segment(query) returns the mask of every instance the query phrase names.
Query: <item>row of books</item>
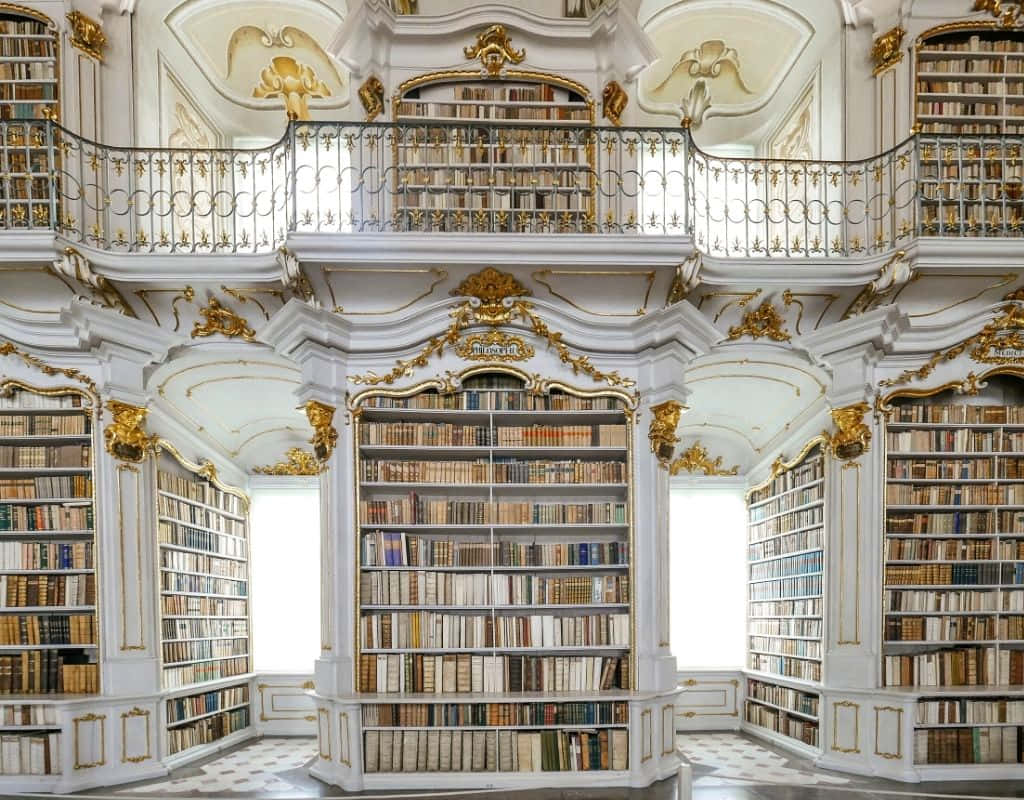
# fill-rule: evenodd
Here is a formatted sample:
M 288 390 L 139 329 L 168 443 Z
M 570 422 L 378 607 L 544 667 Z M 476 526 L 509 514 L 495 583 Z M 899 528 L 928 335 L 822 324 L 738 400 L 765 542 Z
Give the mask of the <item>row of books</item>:
M 1022 200 L 1022 182 L 1018 179 L 1006 182 L 996 181 L 982 183 L 977 182 L 922 180 L 920 186 L 922 197 L 927 200 L 954 203 L 958 201 L 984 201 L 997 206 L 1004 201 L 1016 202 Z
M 189 718 L 238 706 L 249 702 L 249 684 L 241 684 L 213 691 L 187 696 L 168 699 L 166 703 L 166 711 L 167 723 L 171 725 L 190 719 Z
M 58 650 L 35 650 L 22 652 L 16 655 L 0 655 L 0 694 L 93 694 L 99 692 L 99 671 L 97 663 L 85 663 L 81 654 Z
M 0 445 L 0 468 L 56 468 L 60 467 L 79 468 L 90 467 L 91 447 L 87 444 L 66 444 L 47 446 L 12 446 Z
M 1015 447 L 1020 437 L 1011 432 L 981 429 L 955 428 L 949 429 L 899 430 L 888 430 L 886 434 L 886 444 L 890 453 L 897 454 L 908 452 L 991 453 L 1004 452 L 1019 452 L 1021 448 Z
M 921 404 L 907 403 L 895 407 L 889 417 L 890 422 L 907 423 L 923 422 L 928 423 L 975 424 L 1001 425 L 1006 424 L 1024 424 L 1024 409 L 1018 406 L 951 404 Z
M 357 691 L 373 693 L 423 693 L 427 694 L 582 691 L 631 689 L 629 657 L 619 657 L 512 655 L 491 655 L 485 656 L 466 654 L 427 655 L 417 654 L 364 654 L 360 654 Z
M 161 544 L 165 544 L 204 551 L 214 556 L 224 556 L 240 559 L 246 558 L 247 546 L 245 540 L 231 535 L 224 535 L 194 528 L 161 519 L 158 523 L 158 540 Z
M 6 733 L 0 736 L 0 775 L 52 775 L 61 773 L 61 735 L 58 731 L 49 733 L 17 734 Z
M 752 702 L 745 702 L 744 717 L 747 722 L 797 740 L 814 747 L 818 747 L 819 728 L 817 722 L 791 716 L 786 712 L 768 707 Z
M 767 540 L 748 546 L 748 560 L 753 562 L 773 558 L 781 558 L 791 553 L 823 548 L 823 527 L 814 528 Z
M 966 38 L 959 41 L 949 40 L 938 42 L 930 42 L 918 52 L 926 54 L 936 52 L 940 53 L 947 52 L 996 52 L 1001 53 L 1008 52 L 1015 53 L 1024 52 L 1024 42 L 1011 38 L 990 38 L 977 34 L 972 34 Z
M 55 415 L 33 414 L 20 415 L 0 414 L 0 436 L 76 436 L 89 434 L 91 430 L 90 418 L 85 414 L 67 414 Z
M 81 474 L 73 476 L 41 476 L 29 478 L 0 479 L 0 499 L 92 498 L 92 478 Z
M 588 542 L 528 543 L 508 541 L 434 539 L 397 532 L 374 531 L 361 537 L 361 565 L 370 567 L 393 566 L 422 566 L 426 567 L 477 566 L 486 568 L 508 566 L 571 566 L 624 565 L 628 563 L 629 551 L 628 544 L 623 542 Z
M 35 410 L 80 409 L 84 408 L 82 395 L 72 393 L 56 395 L 45 395 L 23 390 L 14 389 L 8 393 L 6 391 L 0 398 L 0 410 Z M 76 417 L 85 420 L 87 425 L 88 416 Z M 0 20 L 0 26 L 4 22 Z M 0 36 L 4 32 L 0 30 Z
M 924 134 L 975 135 L 987 135 L 1016 134 L 1024 131 L 1022 126 L 1006 122 L 998 123 L 945 123 L 932 121 L 920 124 L 920 132 Z
M 821 680 L 821 662 L 797 658 L 755 653 L 748 653 L 748 667 L 751 669 L 782 676 L 817 682 Z
M 248 621 L 243 619 L 165 619 L 161 623 L 162 636 L 164 640 L 178 640 L 208 638 L 244 638 L 248 636 Z
M 765 486 L 751 491 L 747 498 L 748 505 L 761 502 L 809 483 L 822 479 L 824 475 L 824 464 L 821 458 L 811 458 L 788 470 L 782 472 L 774 478 Z
M 822 601 L 820 597 L 806 599 L 751 603 L 748 607 L 748 617 L 768 617 L 807 616 L 820 617 L 822 613 Z
M 1024 482 L 1005 485 L 977 484 L 928 485 L 896 484 L 889 483 L 886 487 L 886 503 L 896 505 L 1011 505 L 1024 504 Z
M 169 728 L 167 734 L 169 753 L 174 754 L 197 746 L 214 742 L 231 734 L 249 727 L 250 723 L 250 711 L 248 705 L 241 708 L 196 720 L 190 723 Z
M 884 629 L 884 641 L 889 642 L 912 641 L 937 642 L 984 641 L 1015 641 L 1024 640 L 1024 617 L 977 617 L 958 615 L 941 617 L 923 617 L 903 616 L 886 618 Z
M 247 617 L 247 600 L 236 600 L 212 597 L 203 597 L 180 595 L 166 595 L 161 597 L 162 614 L 169 616 L 203 616 L 226 617 Z
M 1011 560 L 1024 559 L 1024 539 L 997 540 L 993 539 L 901 539 L 889 537 L 885 543 L 885 555 L 886 559 L 901 560 L 969 561 L 976 560 Z
M 164 689 L 172 689 L 199 683 L 227 678 L 245 674 L 249 671 L 249 660 L 247 656 L 195 663 L 182 666 L 165 666 L 162 671 L 162 681 Z
M 933 612 L 994 611 L 1024 611 L 1024 591 L 1008 591 L 1004 589 L 985 591 L 944 590 L 940 591 L 894 591 L 888 590 L 883 593 L 883 610 L 888 611 Z
M 751 565 L 749 569 L 749 579 L 753 581 L 821 572 L 823 567 L 823 555 L 822 551 L 816 551 Z
M 0 58 L 25 58 L 56 59 L 55 42 L 50 37 L 16 38 L 5 37 L 0 32 Z M 55 77 L 51 69 L 47 77 Z
M 560 107 L 518 107 L 483 105 L 471 105 L 444 103 L 427 103 L 404 101 L 398 107 L 398 117 L 419 117 L 514 121 L 575 121 L 586 122 L 590 121 L 590 111 L 586 108 L 579 109 Z
M 990 647 L 949 648 L 937 651 L 910 655 L 885 655 L 882 660 L 883 671 L 882 686 L 988 686 L 1024 684 L 1024 651 L 1001 649 Z
M 464 614 L 422 611 L 418 612 L 376 612 L 364 615 L 360 620 L 361 646 L 365 649 L 407 649 L 568 647 L 629 646 L 630 639 L 629 614 L 554 615 L 550 614 L 495 616 L 488 614 Z
M 813 486 L 788 492 L 762 504 L 749 509 L 749 522 L 755 523 L 788 510 L 804 506 L 823 499 L 823 484 L 817 484 Z
M 172 664 L 228 658 L 234 656 L 244 656 L 248 654 L 248 638 L 239 638 L 237 639 L 221 639 L 209 641 L 165 641 L 162 645 L 163 660 L 165 664 Z
M 998 116 L 1001 112 L 1001 103 L 975 102 L 935 101 L 917 100 L 916 107 L 918 115 L 923 116 Z
M 923 725 L 956 724 L 1012 723 L 1024 725 L 1024 699 L 976 699 L 960 698 L 958 699 L 931 699 L 918 701 L 916 708 L 916 724 Z
M 21 726 L 32 727 L 57 726 L 56 709 L 53 705 L 43 704 L 0 704 L 0 726 L 8 727 Z
M 1021 515 L 1014 512 L 999 512 L 998 527 L 996 513 L 991 511 L 971 511 L 967 512 L 900 513 L 890 512 L 886 514 L 886 532 L 892 534 L 991 534 L 997 532 L 1024 532 Z
M 628 731 L 623 729 L 584 731 L 365 731 L 364 768 L 366 773 L 583 771 L 604 770 L 625 771 L 628 767 Z
M 519 389 L 493 389 L 487 390 L 465 389 L 457 393 L 441 394 L 434 392 L 424 392 L 405 398 L 377 396 L 367 398 L 363 403 L 364 408 L 398 409 L 488 410 L 571 411 L 622 410 L 621 400 L 611 397 L 578 397 L 561 393 L 536 394 Z
M 0 82 L 7 81 L 46 81 L 49 85 L 45 86 L 21 85 L 16 87 L 19 98 L 32 99 L 39 99 L 45 97 L 52 97 L 55 93 L 52 82 L 55 77 L 55 61 L 50 55 L 37 61 L 25 62 L 6 62 L 0 61 Z M 13 99 L 14 91 L 10 91 L 11 99 Z
M 229 578 L 245 579 L 247 575 L 247 567 L 245 563 L 234 559 L 225 559 L 201 554 L 162 548 L 160 554 L 160 566 L 165 569 L 204 574 Z
M 192 504 L 186 501 L 177 500 L 161 494 L 157 499 L 158 514 L 176 521 L 185 526 L 191 525 L 200 526 L 205 529 L 238 537 L 245 537 L 245 524 L 241 521 L 225 517 L 216 511 Z
M 888 477 L 898 479 L 956 480 L 971 479 L 1024 479 L 1024 459 L 1003 457 L 997 463 L 992 459 L 977 458 L 963 459 L 926 459 L 922 460 L 890 459 L 888 463 Z
M 981 585 L 991 584 L 998 585 L 1020 584 L 1024 583 L 1024 563 L 1011 564 L 985 563 L 945 564 L 935 563 L 910 566 L 893 566 L 889 565 L 885 567 L 884 581 L 886 585 Z
M 749 636 L 749 650 L 761 654 L 784 655 L 810 659 L 820 659 L 822 655 L 822 643 L 818 641 L 787 639 L 783 639 L 761 636 Z
M 1016 727 L 977 727 L 948 730 L 930 729 L 914 730 L 914 764 L 995 764 L 1004 763 L 1013 764 L 1024 763 L 1024 729 Z
M 822 621 L 818 619 L 794 618 L 788 619 L 781 618 L 777 619 L 761 619 L 751 620 L 748 625 L 748 633 L 753 634 L 784 636 L 795 636 L 818 637 L 822 636 Z
M 799 597 L 810 595 L 819 595 L 822 591 L 822 576 L 820 574 L 774 580 L 748 585 L 748 600 L 753 601 L 770 600 L 778 598 Z
M 1007 74 L 1016 75 L 1024 71 L 1024 65 L 1016 61 L 1009 61 L 999 58 L 982 57 L 971 55 L 966 57 L 920 60 L 918 64 L 918 74 L 941 73 L 956 73 L 964 75 L 979 74 L 989 75 L 994 74 Z
M 90 569 L 95 566 L 92 542 L 71 542 L 67 543 L 51 542 L 0 541 L 0 570 Z
M 769 683 L 754 679 L 747 679 L 747 697 L 767 702 L 785 709 L 812 716 L 818 716 L 819 696 L 788 687 Z
M 360 575 L 360 597 L 363 605 L 491 605 L 578 604 L 629 603 L 628 577 L 624 575 L 555 577 L 531 575 L 498 575 L 483 573 L 469 573 L 404 571 L 400 572 L 365 572 Z
M 400 191 L 404 199 L 411 199 L 410 189 L 426 188 L 447 191 L 453 188 L 460 189 L 475 187 L 474 191 L 484 192 L 503 189 L 539 190 L 560 187 L 579 187 L 584 191 L 588 190 L 588 173 L 555 164 L 534 163 L 517 168 L 513 165 L 491 164 L 473 168 L 450 167 L 442 157 L 417 168 L 400 168 Z M 422 196 L 419 192 L 415 192 L 416 197 Z
M 971 81 L 965 80 L 936 80 L 918 79 L 917 84 L 918 95 L 931 93 L 999 96 L 1004 95 L 1019 95 L 1024 94 L 1024 82 L 1013 80 L 1006 81 L 1000 80 Z
M 401 149 L 401 166 L 429 167 L 434 166 L 440 169 L 449 169 L 455 166 L 492 165 L 504 165 L 509 164 L 533 167 L 546 164 L 561 168 L 577 167 L 590 173 L 590 166 L 585 143 L 576 137 L 568 137 L 562 142 L 546 140 L 540 135 L 522 145 L 503 144 L 474 146 L 464 141 L 459 142 L 458 131 L 452 133 L 431 127 L 433 145 Z M 537 133 L 546 135 L 552 131 L 544 130 Z M 439 144 L 450 138 L 451 143 Z
M 468 460 L 419 461 L 413 460 L 376 460 L 364 459 L 359 463 L 361 481 L 378 482 L 419 482 L 465 484 L 485 484 L 491 482 L 490 462 L 486 459 Z
M 493 446 L 496 442 L 496 432 L 489 426 L 468 424 L 464 425 L 459 424 L 435 422 L 367 422 L 359 425 L 359 445 L 416 446 L 425 447 L 464 446 L 478 447 Z
M 94 644 L 98 641 L 98 627 L 96 615 L 0 615 L 0 645 Z
M 922 165 L 919 175 L 925 180 L 939 180 L 940 176 L 944 180 L 997 182 L 1009 179 L 1020 179 L 1024 173 L 1024 166 L 1011 157 L 1006 163 L 994 160 L 990 161 L 969 161 L 963 164 L 957 163 L 942 163 L 941 166 L 937 163 Z M 997 150 L 986 148 L 985 153 L 988 158 L 996 159 Z M 984 422 L 979 424 L 1001 425 L 1006 423 Z M 938 422 L 932 424 L 960 424 L 958 423 Z M 918 420 L 915 422 L 924 422 L 927 420 Z
M 242 503 L 238 496 L 222 491 L 205 480 L 195 479 L 172 473 L 165 470 L 158 470 L 157 485 L 159 490 L 166 492 L 217 508 L 231 514 L 242 515 Z
M 528 188 L 500 190 L 495 187 L 457 191 L 447 188 L 431 191 L 406 191 L 401 194 L 404 208 L 431 210 L 438 212 L 449 210 L 470 209 L 480 211 L 492 210 L 503 211 L 519 210 L 526 211 L 546 210 L 569 211 L 581 211 L 581 201 L 584 191 L 580 190 L 569 193 L 553 188 L 546 190 L 532 186 Z M 475 215 L 480 220 L 486 220 L 483 215 Z
M 94 574 L 50 575 L 22 575 L 0 574 L 0 607 L 77 606 L 95 606 L 96 599 L 95 578 Z
M 626 479 L 627 466 L 623 461 L 546 460 L 542 461 L 511 458 L 495 458 L 491 464 L 487 461 L 362 461 L 360 467 L 362 481 L 375 482 L 421 482 L 461 484 L 514 483 L 623 483 Z
M 248 581 L 217 577 L 205 576 L 162 571 L 160 582 L 162 591 L 175 592 L 198 593 L 244 597 L 248 595 Z
M 368 704 L 362 706 L 362 722 L 365 727 L 453 727 L 589 725 L 626 724 L 629 718 L 628 702 L 614 701 L 588 702 L 478 703 L 412 703 Z
M 538 503 L 503 501 L 494 502 L 477 500 L 427 499 L 415 492 L 410 492 L 405 500 L 360 500 L 360 520 L 363 525 L 391 525 L 426 524 L 430 525 L 537 524 L 626 524 L 626 504 L 622 502 L 562 503 Z
M 748 541 L 754 543 L 783 534 L 817 525 L 823 524 L 824 518 L 824 505 L 817 505 L 798 511 L 789 512 L 763 522 L 750 523 L 748 530 Z

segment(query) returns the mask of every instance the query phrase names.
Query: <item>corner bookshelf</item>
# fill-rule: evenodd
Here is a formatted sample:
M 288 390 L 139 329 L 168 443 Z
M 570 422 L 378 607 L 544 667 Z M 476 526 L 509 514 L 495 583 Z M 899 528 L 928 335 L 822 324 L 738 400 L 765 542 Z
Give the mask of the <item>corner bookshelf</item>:
M 823 667 L 825 526 L 824 445 L 816 438 L 791 462 L 775 461 L 769 480 L 748 490 L 748 688 L 744 720 L 751 725 L 793 739 L 814 748 L 818 747 L 818 709 Z
M 93 397 L 72 389 L 40 389 L 9 379 L 0 383 L 0 697 L 0 775 L 45 776 L 61 773 L 60 727 L 54 706 L 39 701 L 100 692 L 96 586 Z
M 884 554 L 882 673 L 884 686 L 910 687 L 920 691 L 914 735 L 916 764 L 1016 764 L 1022 762 L 1020 701 L 1024 675 L 1024 383 L 1011 375 L 992 375 L 976 397 L 940 390 L 930 396 L 888 398 Z
M 954 25 L 921 35 L 916 48 L 916 80 L 915 107 L 916 129 L 922 134 L 920 168 L 923 231 L 931 235 L 948 228 L 975 235 L 1001 235 L 1006 226 L 1019 233 L 1024 222 L 1024 194 L 1021 143 L 1000 138 L 1024 134 L 1024 33 L 998 28 Z M 955 137 L 969 137 L 964 142 Z
M 166 753 L 171 757 L 182 754 L 199 755 L 211 749 L 208 745 L 225 744 L 250 734 L 251 625 L 249 597 L 248 500 L 242 492 L 220 483 L 208 464 L 200 465 L 187 461 L 168 442 L 160 441 L 156 489 L 161 627 L 161 682 L 165 696 Z
M 0 11 L 0 141 L 0 171 L 7 179 L 0 183 L 0 228 L 40 226 L 49 221 L 52 190 L 50 174 L 52 154 L 46 144 L 43 128 L 30 124 L 32 120 L 56 119 L 59 99 L 59 32 L 51 20 L 34 10 L 6 4 Z
M 596 781 L 629 776 L 630 690 L 635 686 L 632 526 L 631 411 L 619 396 L 599 392 L 575 394 L 563 387 L 539 388 L 521 372 L 483 371 L 465 376 L 454 391 L 435 382 L 405 395 L 363 393 L 354 412 L 357 470 L 358 558 L 356 691 L 362 702 L 363 771 L 369 787 L 392 785 L 386 780 L 433 772 L 514 774 L 546 772 L 592 773 Z
M 405 231 L 583 232 L 595 226 L 594 147 L 588 127 L 594 124 L 594 105 L 585 87 L 570 80 L 542 74 L 525 73 L 522 80 L 502 79 L 481 80 L 478 73 L 466 73 L 465 79 L 431 82 L 409 81 L 399 89 L 394 106 L 394 121 L 414 126 L 403 131 L 395 145 L 396 180 L 393 215 L 395 227 Z

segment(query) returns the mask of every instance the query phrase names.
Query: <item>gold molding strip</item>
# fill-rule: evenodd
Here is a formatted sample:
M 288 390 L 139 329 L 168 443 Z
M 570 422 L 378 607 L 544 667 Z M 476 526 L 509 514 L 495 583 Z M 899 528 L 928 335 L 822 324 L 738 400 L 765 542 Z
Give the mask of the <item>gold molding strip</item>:
M 349 267 L 333 267 L 323 266 L 320 271 L 327 288 L 333 312 L 350 316 L 365 315 L 385 315 L 399 312 L 408 308 L 420 300 L 430 296 L 437 287 L 450 276 L 445 269 L 435 267 L 425 268 L 400 268 L 384 269 Z M 343 306 L 338 305 L 334 288 L 330 282 L 329 275 L 334 273 L 370 273 L 374 275 L 387 274 L 415 274 L 432 275 L 433 279 L 429 287 L 424 291 L 405 303 L 392 309 L 364 311 L 346 311 Z
M 250 498 L 243 490 L 225 483 L 219 479 L 216 466 L 212 461 L 205 459 L 200 463 L 193 462 L 184 457 L 182 453 L 167 439 L 161 437 L 156 440 L 156 453 L 165 450 L 186 469 L 208 480 L 217 488 L 226 493 L 238 497 L 244 506 L 244 514 L 247 514 L 250 506 Z
M 264 692 L 268 689 L 283 688 L 289 689 L 312 690 L 315 682 L 309 680 L 299 684 L 273 684 L 259 683 L 256 687 L 260 695 L 260 713 L 259 718 L 261 722 L 274 721 L 298 721 L 315 722 L 318 718 L 313 714 L 304 715 L 298 710 L 291 712 L 274 708 L 274 697 L 279 696 L 295 697 L 308 696 L 304 694 L 271 695 L 271 711 L 278 713 L 293 713 L 301 715 L 296 717 L 281 716 L 273 717 L 267 715 Z
M 656 277 L 656 271 L 639 272 L 624 270 L 609 271 L 541 269 L 533 272 L 531 276 L 535 281 L 546 288 L 550 294 L 582 312 L 597 316 L 612 317 L 635 317 L 644 315 L 648 307 L 651 293 Z M 606 312 L 596 311 L 583 307 L 569 297 L 556 291 L 546 279 L 556 275 L 597 277 L 602 276 L 621 276 L 642 278 L 646 280 L 646 286 L 642 304 L 632 312 Z
M 89 376 L 76 369 L 53 367 L 41 359 L 19 348 L 12 342 L 8 340 L 0 341 L 0 356 L 13 356 L 29 366 L 48 376 L 60 375 L 80 383 L 88 389 L 88 396 L 96 407 L 99 403 L 99 392 L 95 383 Z

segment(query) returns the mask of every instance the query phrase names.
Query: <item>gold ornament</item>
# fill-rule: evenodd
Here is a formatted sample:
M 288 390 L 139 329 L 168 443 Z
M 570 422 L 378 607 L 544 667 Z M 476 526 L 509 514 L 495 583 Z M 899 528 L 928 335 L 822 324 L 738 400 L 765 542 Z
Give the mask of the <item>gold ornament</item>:
M 675 445 L 681 439 L 675 434 L 684 405 L 674 400 L 668 400 L 651 407 L 652 417 L 648 434 L 651 450 L 661 465 L 667 467 L 674 453 Z
M 491 330 L 484 334 L 473 334 L 466 337 L 455 347 L 455 353 L 465 360 L 478 361 L 496 361 L 505 362 L 530 360 L 535 354 L 535 350 L 520 337 L 508 334 L 498 330 Z
M 506 62 L 517 64 L 521 63 L 525 57 L 525 49 L 517 50 L 512 47 L 503 25 L 497 24 L 491 26 L 477 36 L 475 45 L 464 47 L 464 55 L 468 59 L 478 58 L 490 76 L 497 76 Z
M 149 452 L 155 449 L 158 436 L 148 436 L 142 427 L 148 412 L 146 408 L 132 405 L 116 400 L 109 400 L 106 406 L 112 415 L 112 421 L 104 430 L 105 449 L 113 456 L 120 460 L 138 463 L 144 460 Z
M 723 457 L 719 456 L 711 460 L 708 450 L 696 441 L 691 447 L 686 450 L 683 454 L 668 465 L 670 475 L 677 475 L 684 471 L 691 473 L 701 471 L 706 476 L 736 476 L 739 471 L 739 464 L 727 469 L 722 467 Z
M 897 26 L 876 38 L 871 51 L 871 56 L 874 62 L 873 74 L 877 76 L 903 60 L 903 53 L 901 49 L 901 44 L 906 32 L 902 28 Z
M 984 11 L 999 20 L 1000 24 L 1005 27 L 1011 27 L 1020 24 L 1024 10 L 1022 2 L 1004 2 L 1004 0 L 975 0 L 972 11 Z
M 207 337 L 216 334 L 221 334 L 229 338 L 241 337 L 244 341 L 250 342 L 254 341 L 255 331 L 249 327 L 245 319 L 221 304 L 215 297 L 210 297 L 206 307 L 199 308 L 199 314 L 206 322 L 195 322 L 191 334 L 192 338 Z
M 290 448 L 285 455 L 286 460 L 272 465 L 254 467 L 252 471 L 257 474 L 280 476 L 315 476 L 324 471 L 325 465 L 319 462 L 313 453 L 297 448 Z
M 2 341 L 0 345 L 0 356 L 15 356 L 24 363 L 48 376 L 60 375 L 78 382 L 86 386 L 94 400 L 98 402 L 99 393 L 94 381 L 79 370 L 71 368 L 60 368 L 52 366 L 25 351 L 21 350 L 9 341 Z
M 288 56 L 277 56 L 260 72 L 260 81 L 252 92 L 252 97 L 265 98 L 284 97 L 286 115 L 291 120 L 307 121 L 311 119 L 308 104 L 308 97 L 319 98 L 331 96 L 331 91 L 325 82 L 318 77 L 312 67 L 300 63 Z
M 831 415 L 837 430 L 833 435 L 826 430 L 823 434 L 833 454 L 838 458 L 846 460 L 852 460 L 857 458 L 867 451 L 872 435 L 869 427 L 863 422 L 863 418 L 870 410 L 870 405 L 864 401 L 848 406 L 831 410 Z
M 514 314 L 513 304 L 507 301 L 531 295 L 530 290 L 524 287 L 513 275 L 489 267 L 481 271 L 469 276 L 455 289 L 450 292 L 452 296 L 470 297 L 473 308 L 473 316 L 475 321 L 492 325 L 507 323 Z
M 85 53 L 89 56 L 99 61 L 103 61 L 103 50 L 106 45 L 106 38 L 99 23 L 78 11 L 72 11 L 65 16 L 71 27 L 69 40 L 71 45 Z
M 358 96 L 366 114 L 365 122 L 371 122 L 384 111 L 384 98 L 385 90 L 383 85 L 377 76 L 372 75 L 359 87 Z
M 628 95 L 622 87 L 617 81 L 612 80 L 606 84 L 603 90 L 602 97 L 602 115 L 617 127 L 621 124 L 621 116 L 628 102 Z
M 782 342 L 791 340 L 791 334 L 784 330 L 785 322 L 770 301 L 764 300 L 758 308 L 746 312 L 741 321 L 740 325 L 730 327 L 728 334 L 728 340 L 732 341 L 740 338 L 745 335 L 757 340 L 763 337 Z
M 314 400 L 310 400 L 305 405 L 305 410 L 309 421 L 314 430 L 314 434 L 310 441 L 313 446 L 315 457 L 323 463 L 329 459 L 336 445 L 338 436 L 337 430 L 333 427 L 332 422 L 336 408 Z

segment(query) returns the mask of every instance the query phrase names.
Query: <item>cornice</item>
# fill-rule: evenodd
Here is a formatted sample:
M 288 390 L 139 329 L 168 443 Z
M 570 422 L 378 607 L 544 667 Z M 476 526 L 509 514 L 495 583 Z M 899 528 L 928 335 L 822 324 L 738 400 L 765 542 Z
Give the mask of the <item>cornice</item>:
M 184 253 L 176 254 L 116 252 L 92 248 L 76 242 L 72 245 L 85 256 L 94 270 L 111 280 L 126 284 L 193 282 L 200 283 L 211 280 L 211 275 L 215 275 L 214 281 L 230 283 L 243 281 L 255 283 L 272 282 L 279 283 L 281 271 L 276 252 L 223 254 Z M 52 235 L 48 263 L 53 261 L 57 240 Z M 8 234 L 0 234 L 0 245 L 6 241 Z M 59 240 L 59 247 L 65 247 L 65 240 Z
M 73 300 L 67 308 L 61 312 L 61 321 L 73 331 L 81 347 L 91 349 L 114 345 L 129 351 L 135 351 L 143 356 L 141 362 L 158 362 L 163 360 L 171 348 L 188 340 L 182 335 L 169 332 L 144 321 L 103 309 L 81 300 Z
M 961 273 L 972 268 L 991 270 L 996 269 L 1019 270 L 1021 262 L 1021 240 L 1011 238 L 923 237 L 915 240 L 905 248 L 908 260 L 914 261 L 916 269 L 938 274 L 944 271 Z
M 769 258 L 735 257 L 723 258 L 702 254 L 701 283 L 715 285 L 749 284 L 759 286 L 821 286 L 838 287 L 851 286 L 860 287 L 877 277 L 879 270 L 894 255 L 890 250 L 884 253 L 854 258 Z
M 0 263 L 16 263 L 20 265 L 52 264 L 57 252 L 57 238 L 54 233 L 47 231 L 1 231 L 0 236 Z
M 969 316 L 954 322 L 930 325 L 911 324 L 899 337 L 892 354 L 898 356 L 929 354 L 948 348 L 972 336 L 991 321 L 999 311 L 1007 305 L 1006 301 L 1000 301 L 981 308 Z
M 891 352 L 897 341 L 909 327 L 909 318 L 898 310 L 897 306 L 889 305 L 824 327 L 818 330 L 807 333 L 800 338 L 800 343 L 817 360 L 826 361 L 833 355 L 840 352 L 867 345 L 882 353 Z

